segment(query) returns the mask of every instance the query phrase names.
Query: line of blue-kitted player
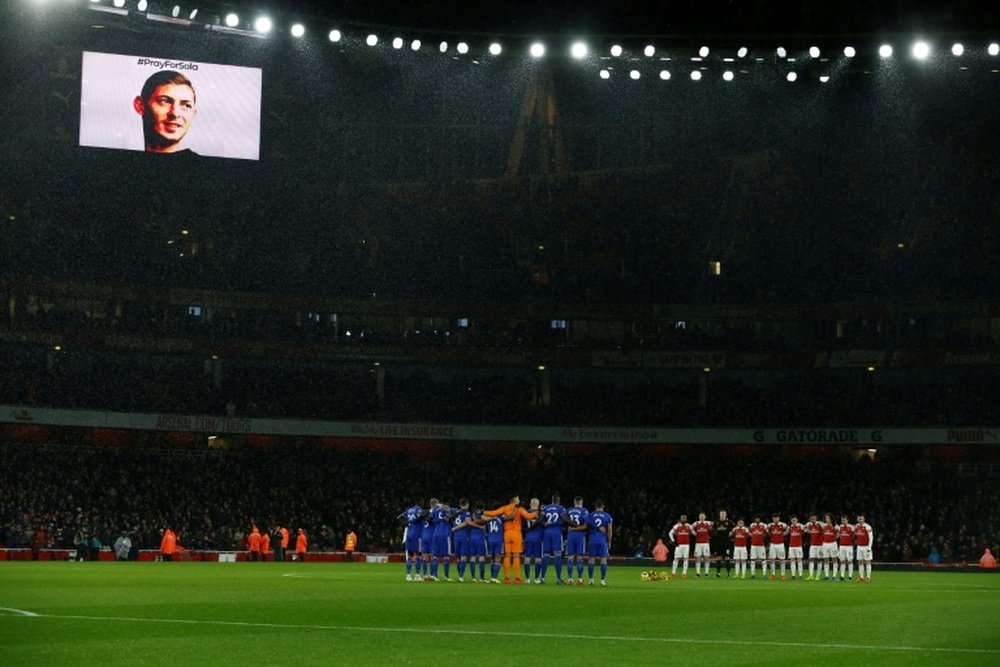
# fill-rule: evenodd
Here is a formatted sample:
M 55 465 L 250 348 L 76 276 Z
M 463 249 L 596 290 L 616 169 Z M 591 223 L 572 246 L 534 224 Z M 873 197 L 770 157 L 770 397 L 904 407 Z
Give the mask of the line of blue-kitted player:
M 430 499 L 427 507 L 418 504 L 404 510 L 398 517 L 406 526 L 404 537 L 407 581 L 454 581 L 450 576 L 452 555 L 456 557 L 458 582 L 465 582 L 467 569 L 473 583 L 498 583 L 501 567 L 505 584 L 545 584 L 550 570 L 554 569 L 556 585 L 572 585 L 574 568 L 578 587 L 585 585 L 584 569 L 587 568 L 587 583 L 595 585 L 595 570 L 599 564 L 600 585 L 606 585 L 608 555 L 613 535 L 613 519 L 599 499 L 591 511 L 584 507 L 583 498 L 577 496 L 569 509 L 563 506 L 558 495 L 552 495 L 552 502 L 542 507 L 538 498 L 531 499 L 527 509 L 522 507 L 519 496 L 515 495 L 504 505 L 488 511 L 482 502 L 470 510 L 470 502 L 463 497 L 455 509 L 435 498 Z M 487 559 L 490 563 L 490 578 L 486 576 Z M 566 576 L 564 580 L 564 552 L 566 560 Z M 443 567 L 443 578 L 437 576 Z

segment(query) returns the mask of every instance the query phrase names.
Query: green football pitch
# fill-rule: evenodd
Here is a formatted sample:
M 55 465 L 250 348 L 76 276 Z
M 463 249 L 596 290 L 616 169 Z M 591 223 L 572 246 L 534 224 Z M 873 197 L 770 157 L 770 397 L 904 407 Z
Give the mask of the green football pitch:
M 872 583 L 702 579 L 643 582 L 638 567 L 611 566 L 607 586 L 575 587 L 407 582 L 399 564 L 152 563 L 0 563 L 0 665 L 326 665 L 558 664 L 583 665 L 655 664 L 746 665 L 1000 665 L 1000 576 L 986 574 L 874 572 Z

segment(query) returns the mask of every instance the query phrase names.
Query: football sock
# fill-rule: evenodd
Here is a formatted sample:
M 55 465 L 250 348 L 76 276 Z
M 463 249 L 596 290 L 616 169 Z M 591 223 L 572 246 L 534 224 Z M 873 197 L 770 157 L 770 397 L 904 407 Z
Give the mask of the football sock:
M 557 554 L 555 557 L 555 567 L 557 580 L 561 580 L 563 572 L 563 558 L 561 554 Z
M 606 562 L 602 562 L 600 566 L 601 579 L 605 581 L 607 574 L 607 567 L 608 567 Z
M 521 554 L 513 554 L 512 558 L 513 560 L 513 566 L 512 568 L 516 578 L 520 578 L 519 574 L 521 570 Z

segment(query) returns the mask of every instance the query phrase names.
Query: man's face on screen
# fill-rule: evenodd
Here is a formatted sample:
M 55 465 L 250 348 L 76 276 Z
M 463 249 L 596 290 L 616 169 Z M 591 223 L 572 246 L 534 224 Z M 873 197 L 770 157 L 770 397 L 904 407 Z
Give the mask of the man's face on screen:
M 157 87 L 148 99 L 141 104 L 147 149 L 168 152 L 178 149 L 180 143 L 189 131 L 196 113 L 195 104 L 195 94 L 191 86 L 169 83 Z

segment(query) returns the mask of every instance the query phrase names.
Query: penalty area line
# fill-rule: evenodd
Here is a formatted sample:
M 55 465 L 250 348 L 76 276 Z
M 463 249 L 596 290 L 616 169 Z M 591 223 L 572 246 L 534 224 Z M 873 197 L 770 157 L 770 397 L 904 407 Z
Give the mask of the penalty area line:
M 101 616 L 52 614 L 42 614 L 21 610 L 6 610 L 16 612 L 19 616 L 43 619 L 49 619 L 192 625 L 213 625 L 217 626 L 296 630 L 315 630 L 341 632 L 434 634 L 441 635 L 537 639 L 582 640 L 692 645 L 719 645 L 732 646 L 851 650 L 969 654 L 1000 654 L 1000 649 L 988 649 L 949 647 L 931 647 L 896 645 L 875 645 L 848 643 L 822 643 L 712 639 L 599 635 L 431 628 L 382 627 L 339 625 L 266 623 L 261 622 Z

